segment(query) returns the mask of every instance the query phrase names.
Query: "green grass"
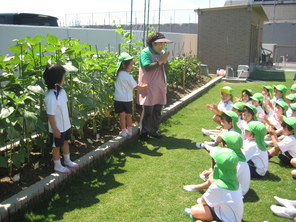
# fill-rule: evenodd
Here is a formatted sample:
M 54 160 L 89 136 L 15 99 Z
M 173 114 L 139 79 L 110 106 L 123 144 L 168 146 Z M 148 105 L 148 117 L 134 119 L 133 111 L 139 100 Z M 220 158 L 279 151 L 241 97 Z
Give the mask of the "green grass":
M 163 122 L 160 131 L 165 136 L 161 139 L 153 139 L 143 143 L 135 140 L 122 147 L 102 163 L 94 166 L 81 175 L 77 176 L 71 183 L 61 188 L 53 195 L 41 202 L 33 209 L 25 213 L 20 220 L 25 221 L 110 221 L 143 221 L 155 222 L 172 221 L 191 221 L 183 213 L 184 208 L 194 205 L 197 198 L 203 194 L 184 191 L 181 186 L 188 184 L 202 183 L 198 175 L 205 169 L 209 168 L 212 162 L 206 149 L 198 150 L 194 146 L 197 141 L 203 141 L 209 138 L 202 135 L 200 128 L 213 128 L 217 126 L 211 119 L 213 113 L 204 108 L 207 103 L 216 103 L 220 102 L 219 89 L 226 85 L 230 85 L 234 90 L 234 96 L 239 97 L 241 88 L 251 88 L 254 92 L 261 92 L 261 86 L 277 84 L 279 82 L 267 82 L 227 83 L 222 82 L 218 84 L 196 100 Z M 251 181 L 251 189 L 244 199 L 245 205 L 244 221 L 252 222 L 263 221 L 289 221 L 273 215 L 269 207 L 277 202 L 272 197 L 276 195 L 286 198 L 296 199 L 295 182 L 290 175 L 291 168 L 286 168 L 279 166 L 278 158 L 273 158 L 269 166 L 269 172 L 265 178 Z M 289 87 L 293 84 L 293 80 L 287 80 L 285 84 Z

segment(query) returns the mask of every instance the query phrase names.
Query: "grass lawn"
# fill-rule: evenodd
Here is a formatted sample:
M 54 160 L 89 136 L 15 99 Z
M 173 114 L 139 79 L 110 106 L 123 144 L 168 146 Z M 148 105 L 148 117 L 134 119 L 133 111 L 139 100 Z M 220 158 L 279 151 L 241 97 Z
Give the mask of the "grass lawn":
M 202 135 L 201 128 L 215 128 L 216 124 L 211 119 L 213 113 L 206 109 L 205 105 L 209 103 L 218 103 L 220 99 L 219 89 L 226 85 L 231 86 L 234 90 L 234 96 L 239 97 L 241 88 L 249 88 L 256 92 L 261 92 L 261 86 L 279 84 L 279 82 L 261 82 L 231 83 L 221 82 L 199 98 L 163 122 L 159 131 L 165 136 L 161 139 L 150 139 L 147 143 L 134 140 L 122 147 L 102 163 L 94 166 L 81 175 L 77 176 L 71 183 L 61 188 L 57 192 L 40 203 L 33 209 L 25 213 L 20 221 L 103 221 L 121 222 L 131 221 L 154 222 L 173 221 L 191 221 L 183 212 L 184 208 L 191 207 L 202 194 L 197 192 L 187 192 L 182 189 L 182 185 L 202 183 L 199 175 L 202 171 L 209 168 L 211 164 L 211 159 L 207 151 L 203 149 L 199 150 L 194 147 L 196 142 L 210 139 Z M 284 198 L 296 199 L 295 182 L 290 175 L 291 168 L 286 168 L 279 166 L 278 158 L 274 157 L 269 166 L 269 172 L 265 178 L 251 181 L 251 188 L 244 200 L 245 204 L 244 221 L 252 222 L 275 221 L 289 221 L 286 219 L 274 216 L 269 208 L 273 204 L 277 204 L 273 197 L 277 195 Z M 284 84 L 289 88 L 294 82 L 288 78 Z

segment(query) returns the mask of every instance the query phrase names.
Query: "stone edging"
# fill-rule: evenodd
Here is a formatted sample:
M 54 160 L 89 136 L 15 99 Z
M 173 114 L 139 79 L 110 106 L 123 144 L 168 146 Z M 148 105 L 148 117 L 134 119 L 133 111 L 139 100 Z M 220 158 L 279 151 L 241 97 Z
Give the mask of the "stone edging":
M 26 210 L 35 203 L 41 200 L 42 196 L 47 195 L 52 192 L 56 190 L 60 185 L 67 182 L 77 174 L 90 166 L 103 159 L 109 156 L 116 149 L 131 138 L 124 138 L 117 136 L 119 137 L 114 138 L 103 144 L 96 149 L 74 161 L 79 164 L 79 168 L 75 169 L 71 169 L 71 173 L 65 174 L 53 173 L 35 184 L 32 185 L 26 189 L 16 194 L 4 201 L 0 203 L 0 221 L 12 221 L 13 215 L 16 215 Z M 216 84 L 217 82 L 221 81 L 222 77 L 219 77 L 212 80 L 203 86 L 169 106 L 163 109 L 162 114 L 162 119 L 167 118 L 194 100 L 205 92 L 209 88 Z M 132 138 L 135 138 L 139 132 L 139 125 L 133 127 L 133 134 Z

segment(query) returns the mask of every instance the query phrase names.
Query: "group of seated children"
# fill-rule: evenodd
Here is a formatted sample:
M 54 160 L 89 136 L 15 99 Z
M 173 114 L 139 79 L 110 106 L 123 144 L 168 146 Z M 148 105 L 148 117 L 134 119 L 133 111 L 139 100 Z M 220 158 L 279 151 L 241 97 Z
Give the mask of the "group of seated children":
M 202 172 L 200 176 L 204 183 L 193 185 L 187 185 L 182 188 L 188 191 L 201 191 L 206 190 L 202 197 L 197 200 L 198 204 L 190 208 L 186 208 L 185 212 L 194 221 L 204 220 L 229 221 L 241 221 L 243 216 L 243 197 L 248 192 L 251 178 L 260 178 L 265 176 L 268 170 L 269 159 L 277 155 L 281 162 L 296 167 L 296 84 L 292 85 L 290 89 L 291 93 L 286 95 L 288 88 L 284 85 L 280 84 L 271 86 L 262 86 L 262 92 L 253 93 L 252 89 L 241 89 L 241 98 L 238 98 L 233 103 L 233 91 L 231 87 L 227 86 L 220 89 L 221 95 L 221 100 L 219 104 L 211 104 L 207 105 L 208 109 L 214 112 L 213 120 L 220 125 L 217 129 L 209 130 L 202 128 L 202 133 L 213 140 L 195 143 L 197 148 L 204 148 L 209 151 L 213 160 L 211 168 Z M 296 179 L 296 170 L 292 170 L 292 176 Z M 273 147 L 267 151 L 267 146 Z

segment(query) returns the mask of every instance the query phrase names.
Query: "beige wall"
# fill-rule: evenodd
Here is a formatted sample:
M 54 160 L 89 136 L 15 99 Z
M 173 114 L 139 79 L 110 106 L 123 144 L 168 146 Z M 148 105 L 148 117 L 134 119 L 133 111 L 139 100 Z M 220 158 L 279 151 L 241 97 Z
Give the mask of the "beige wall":
M 247 7 L 243 8 L 216 8 L 216 10 L 201 10 L 198 12 L 199 16 L 198 35 L 198 53 L 200 54 L 202 63 L 207 64 L 211 73 L 215 73 L 218 68 L 226 69 L 226 65 L 231 65 L 236 73 L 237 65 L 250 65 L 250 54 L 251 24 L 253 24 L 257 27 L 258 35 L 255 49 L 258 53 L 256 60 L 258 60 L 259 54 L 259 43 L 262 38 L 262 29 L 263 23 L 254 9 L 248 10 Z

